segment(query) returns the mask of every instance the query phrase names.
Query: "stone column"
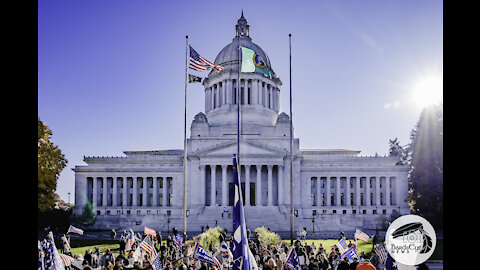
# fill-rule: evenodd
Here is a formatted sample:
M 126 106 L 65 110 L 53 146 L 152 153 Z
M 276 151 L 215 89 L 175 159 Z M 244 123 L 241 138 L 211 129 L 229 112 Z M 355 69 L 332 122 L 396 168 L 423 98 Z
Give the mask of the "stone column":
M 148 199 L 148 194 L 147 192 L 148 188 L 147 177 L 142 177 L 143 187 L 143 196 L 142 205 L 143 207 L 148 206 L 148 202 L 147 197 Z
M 113 182 L 113 190 L 112 201 L 112 205 L 113 207 L 117 206 L 117 178 L 115 177 L 112 178 Z
M 278 185 L 277 183 L 278 189 L 278 205 L 282 205 L 283 203 L 283 194 L 284 186 L 283 169 L 283 165 L 277 165 L 278 173 Z
M 366 197 L 365 195 L 366 199 L 366 204 L 364 205 L 369 206 L 371 206 L 370 200 L 371 202 L 370 191 L 371 193 L 370 188 L 370 184 L 371 180 L 370 177 L 366 177 Z
M 211 173 L 211 204 L 209 205 L 213 206 L 216 205 L 216 174 L 216 165 L 210 165 Z
M 248 165 L 244 165 L 245 169 L 245 204 L 246 206 L 250 206 L 250 167 L 252 166 Z
M 158 204 L 158 191 L 157 178 L 155 177 L 152 178 L 153 184 L 153 195 L 152 193 L 153 199 L 152 206 L 156 207 Z
M 200 172 L 201 178 L 200 176 L 202 189 L 201 196 L 201 201 L 203 205 L 206 205 L 206 198 L 205 194 L 206 184 L 206 176 L 205 165 L 200 165 Z
M 93 193 L 92 198 L 92 204 L 95 206 L 99 205 L 98 204 L 97 200 L 98 194 L 98 189 L 97 185 L 98 179 L 95 177 L 93 177 L 93 186 L 92 195 Z
M 137 206 L 138 202 L 137 196 L 138 192 L 137 188 L 138 184 L 137 182 L 138 182 L 136 177 L 134 177 L 136 176 L 132 177 L 133 185 L 133 191 L 132 202 L 132 206 Z
M 268 202 L 267 200 L 267 205 L 270 206 L 272 205 L 273 196 L 272 179 L 272 170 L 273 166 L 271 165 L 267 165 L 268 173 L 268 191 L 267 196 Z
M 351 199 L 350 192 L 351 194 L 350 187 L 350 179 L 351 181 L 350 177 L 347 176 L 346 179 L 346 193 L 344 197 L 346 201 L 346 206 L 351 206 L 351 204 L 350 197 Z
M 317 180 L 316 197 L 316 206 L 321 206 L 322 201 L 321 200 L 321 177 L 319 176 L 317 176 Z
M 108 203 L 107 198 L 107 177 L 103 177 L 103 190 L 102 194 L 103 192 L 102 206 L 107 206 L 107 201 Z
M 228 206 L 228 194 L 227 171 L 227 165 L 221 165 L 222 171 L 222 206 Z
M 386 181 L 385 187 L 386 185 L 385 200 L 385 206 L 387 206 L 387 207 L 391 205 L 390 202 L 390 179 L 389 177 L 385 177 L 385 183 Z
M 327 176 L 326 179 L 326 194 L 325 198 L 326 202 L 326 206 L 331 206 L 331 199 L 330 195 L 331 191 L 330 188 L 331 190 L 330 184 L 331 186 L 330 182 L 331 180 L 329 176 Z
M 167 206 L 168 188 L 167 189 L 168 184 L 167 177 L 162 177 L 163 185 L 163 191 L 162 206 L 165 207 Z
M 335 187 L 335 205 L 337 206 L 341 206 L 340 193 L 340 177 L 336 177 L 335 180 L 336 178 L 335 182 L 336 180 Z
M 262 191 L 261 186 L 262 188 L 261 179 L 261 170 L 262 166 L 260 165 L 256 165 L 257 174 L 256 183 L 256 204 L 257 206 L 261 206 L 262 204 L 262 198 L 261 193 L 262 195 Z
M 122 178 L 123 182 L 123 188 L 122 193 L 123 191 L 122 202 L 122 206 L 127 206 L 127 188 L 128 190 L 127 181 L 127 177 L 124 177 Z
M 376 206 L 381 206 L 380 199 L 380 177 L 375 177 L 375 196 Z
M 355 190 L 356 194 L 355 193 L 356 206 L 360 206 L 360 183 L 361 177 L 359 176 L 357 177 L 356 178 L 356 186 Z
M 270 86 L 269 93 L 270 91 L 270 107 L 273 111 L 274 108 L 273 99 L 273 86 Z

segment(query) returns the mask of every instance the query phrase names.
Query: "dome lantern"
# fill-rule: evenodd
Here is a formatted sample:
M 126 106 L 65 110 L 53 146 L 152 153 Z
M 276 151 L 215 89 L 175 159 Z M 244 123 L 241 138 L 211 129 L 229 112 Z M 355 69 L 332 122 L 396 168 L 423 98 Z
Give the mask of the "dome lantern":
M 237 22 L 236 29 L 236 35 L 239 36 L 249 36 L 249 26 L 246 19 L 245 18 L 243 13 L 243 9 L 242 8 L 242 13 L 240 18 Z

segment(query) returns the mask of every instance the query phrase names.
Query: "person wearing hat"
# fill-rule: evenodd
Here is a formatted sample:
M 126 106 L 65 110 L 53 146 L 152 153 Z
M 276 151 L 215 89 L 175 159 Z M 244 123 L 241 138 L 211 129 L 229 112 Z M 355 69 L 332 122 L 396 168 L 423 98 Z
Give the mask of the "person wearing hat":
M 109 264 L 112 264 L 113 266 L 115 259 L 115 257 L 111 252 L 110 248 L 107 248 L 105 253 L 100 257 L 99 264 L 100 265 L 102 270 L 110 269 L 109 268 Z

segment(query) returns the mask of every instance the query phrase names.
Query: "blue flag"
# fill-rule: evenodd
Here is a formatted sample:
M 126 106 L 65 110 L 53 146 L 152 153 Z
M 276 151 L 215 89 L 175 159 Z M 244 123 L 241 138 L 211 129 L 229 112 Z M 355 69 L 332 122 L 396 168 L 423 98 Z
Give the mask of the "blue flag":
M 354 258 L 358 258 L 356 259 L 359 260 L 359 257 L 355 247 L 356 246 L 352 246 L 343 253 L 340 257 L 340 259 L 344 259 L 342 258 L 346 257 L 350 260 L 348 261 L 353 261 Z
M 180 247 L 182 246 L 183 239 L 178 233 L 174 238 L 175 243 Z
M 233 221 L 233 251 L 232 249 L 234 263 L 232 270 L 251 270 L 256 268 L 253 262 L 255 261 L 251 252 L 249 248 L 247 239 L 245 218 L 243 204 L 242 195 L 242 191 L 240 187 L 238 176 L 237 165 L 235 156 L 234 154 L 233 161 L 233 172 L 234 194 Z
M 195 259 L 212 264 L 216 269 L 221 270 L 221 265 L 218 260 L 214 257 L 208 255 L 204 248 L 197 242 L 195 245 L 194 250 L 192 256 Z
M 299 260 L 294 249 L 293 246 L 288 256 L 284 266 L 286 269 L 291 270 L 301 269 L 301 266 Z
M 162 270 L 163 268 L 161 261 L 160 254 L 159 252 L 153 262 L 153 269 L 156 270 Z
M 55 245 L 52 232 L 50 232 L 47 237 L 47 241 L 45 241 L 43 247 L 42 247 L 45 253 L 44 266 L 46 270 L 64 270 L 65 266 L 55 246 Z

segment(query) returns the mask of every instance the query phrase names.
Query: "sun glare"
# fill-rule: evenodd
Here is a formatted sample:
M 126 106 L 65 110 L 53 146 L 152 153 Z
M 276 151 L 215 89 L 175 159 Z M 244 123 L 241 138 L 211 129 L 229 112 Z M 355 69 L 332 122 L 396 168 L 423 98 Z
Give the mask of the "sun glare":
M 421 107 L 425 107 L 443 102 L 443 78 L 439 76 L 429 76 L 419 80 L 412 88 L 412 99 L 417 105 Z

